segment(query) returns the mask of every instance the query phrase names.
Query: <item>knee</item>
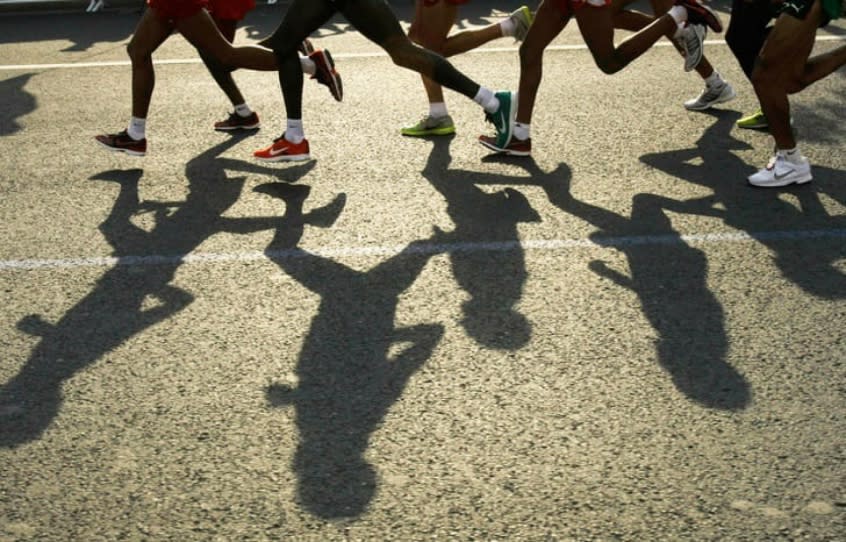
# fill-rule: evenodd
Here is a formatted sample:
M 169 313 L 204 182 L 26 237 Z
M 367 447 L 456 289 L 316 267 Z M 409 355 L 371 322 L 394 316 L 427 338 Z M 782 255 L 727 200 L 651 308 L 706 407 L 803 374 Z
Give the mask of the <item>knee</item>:
M 401 67 L 407 68 L 411 67 L 415 64 L 414 60 L 417 55 L 417 49 L 410 40 L 397 41 L 399 40 L 386 43 L 385 48 L 394 64 Z
M 408 37 L 410 41 L 417 44 L 421 44 L 421 31 L 416 23 L 412 23 L 409 29 L 408 33 Z
M 234 56 L 234 49 L 230 47 L 217 52 L 217 54 L 210 54 L 210 56 L 219 63 L 226 67 L 231 68 L 235 67 Z
M 613 57 L 608 57 L 606 58 L 596 58 L 595 62 L 597 66 L 603 73 L 607 75 L 611 75 L 616 73 L 620 71 L 624 66 Z
M 409 33 L 408 37 L 411 42 L 425 48 L 438 53 L 442 53 L 446 39 L 446 36 L 441 36 L 425 29 L 414 29 L 413 26 Z
M 145 48 L 139 45 L 139 44 L 136 40 L 132 39 L 126 47 L 127 54 L 129 57 L 132 63 L 136 63 L 150 57 L 152 53 Z
M 541 56 L 532 51 L 523 43 L 519 49 L 519 59 L 521 68 L 529 68 L 539 64 L 541 60 Z
M 769 89 L 783 87 L 784 78 L 779 75 L 777 68 L 777 63 L 772 62 L 771 60 L 763 56 L 758 56 L 755 61 L 750 77 L 750 81 L 757 92 L 766 91 Z

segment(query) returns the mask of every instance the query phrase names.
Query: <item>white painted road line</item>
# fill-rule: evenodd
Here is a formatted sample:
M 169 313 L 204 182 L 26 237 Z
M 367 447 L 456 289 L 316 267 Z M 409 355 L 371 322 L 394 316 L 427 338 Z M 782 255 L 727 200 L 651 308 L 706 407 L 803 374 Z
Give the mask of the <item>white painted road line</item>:
M 126 67 L 132 65 L 128 59 L 118 61 L 83 62 L 73 63 L 37 64 L 0 65 L 0 71 L 27 71 L 36 70 L 59 69 L 98 68 L 107 67 Z M 363 53 L 332 53 L 333 59 L 376 58 L 389 56 L 384 51 Z M 486 47 L 469 51 L 464 54 L 486 54 L 507 52 L 516 53 L 520 50 L 516 47 Z M 191 64 L 201 64 L 202 60 L 198 58 L 184 59 L 154 60 L 154 65 Z M 575 44 L 573 45 L 557 45 L 548 47 L 546 51 L 577 51 L 588 50 L 585 44 Z M 816 42 L 846 41 L 846 36 L 817 36 Z M 726 45 L 725 40 L 706 40 L 705 45 Z M 653 45 L 657 47 L 672 47 L 671 43 L 662 41 Z
M 198 253 L 167 255 L 131 255 L 119 257 L 99 257 L 56 259 L 0 260 L 0 271 L 79 268 L 84 267 L 140 266 L 244 262 L 272 259 L 289 259 L 311 254 L 333 258 L 341 257 L 392 256 L 402 253 L 427 254 L 466 252 L 505 252 L 518 250 L 559 252 L 571 249 L 622 248 L 636 246 L 675 245 L 706 245 L 749 242 L 803 241 L 818 239 L 837 239 L 846 238 L 846 229 L 827 229 L 799 231 L 777 231 L 753 233 L 736 232 L 680 235 L 613 236 L 582 239 L 531 240 L 507 242 L 475 242 L 438 244 L 432 243 L 409 246 L 373 246 L 329 248 L 319 248 L 311 250 L 293 249 L 266 252 Z

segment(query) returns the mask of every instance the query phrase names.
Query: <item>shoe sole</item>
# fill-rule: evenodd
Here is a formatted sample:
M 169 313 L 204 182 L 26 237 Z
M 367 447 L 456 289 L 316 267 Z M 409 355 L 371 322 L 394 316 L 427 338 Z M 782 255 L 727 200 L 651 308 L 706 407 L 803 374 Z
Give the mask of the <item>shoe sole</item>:
M 702 4 L 691 2 L 685 2 L 680 4 L 689 11 L 691 11 L 695 13 L 703 19 L 708 28 L 717 33 L 723 33 L 723 24 L 718 14 L 709 7 Z
M 146 152 L 136 151 L 121 148 L 113 147 L 101 142 L 95 138 L 96 143 L 102 147 L 112 152 L 117 152 L 127 154 L 133 156 L 141 157 L 145 156 Z
M 267 162 L 269 163 L 274 162 L 305 161 L 311 159 L 310 154 L 302 154 L 298 155 L 281 155 L 277 157 L 273 157 L 267 158 L 253 155 L 255 159 L 262 162 Z
M 401 135 L 408 137 L 418 137 L 439 136 L 452 135 L 456 133 L 455 127 L 451 127 L 453 128 L 445 129 L 446 128 L 430 130 L 423 132 L 409 132 L 401 129 Z
M 335 64 L 329 51 L 324 49 L 322 52 L 328 69 L 320 70 L 326 72 L 323 74 L 331 80 L 329 87 L 330 93 L 336 101 L 341 102 L 343 99 L 343 87 L 341 78 L 335 68 Z
M 518 151 L 506 149 L 499 148 L 492 144 L 484 140 L 478 139 L 479 143 L 486 148 L 495 152 L 495 153 L 507 155 L 512 156 L 517 156 L 522 157 L 531 155 L 531 151 Z
M 314 52 L 315 49 L 312 43 L 309 39 L 305 39 L 297 49 L 306 56 L 307 56 Z
M 217 131 L 222 131 L 224 132 L 240 130 L 254 130 L 260 128 L 260 123 L 255 123 L 257 124 L 244 126 L 223 127 L 219 127 L 215 126 L 214 129 Z
M 746 124 L 746 125 L 738 123 L 737 122 L 737 126 L 742 129 L 759 130 L 768 130 L 769 126 L 767 122 L 767 124 L 756 124 L 752 125 Z
M 684 106 L 687 110 L 694 111 L 704 111 L 716 105 L 730 101 L 737 97 L 735 90 L 728 96 L 723 98 L 719 98 L 711 102 L 704 106 L 689 106 L 685 103 Z
M 747 184 L 752 187 L 764 189 L 769 188 L 780 188 L 789 186 L 794 184 L 801 185 L 809 183 L 813 179 L 812 174 L 806 174 L 808 175 L 795 180 L 791 180 L 787 182 L 772 184 L 766 184 L 762 185 L 754 184 L 747 179 Z

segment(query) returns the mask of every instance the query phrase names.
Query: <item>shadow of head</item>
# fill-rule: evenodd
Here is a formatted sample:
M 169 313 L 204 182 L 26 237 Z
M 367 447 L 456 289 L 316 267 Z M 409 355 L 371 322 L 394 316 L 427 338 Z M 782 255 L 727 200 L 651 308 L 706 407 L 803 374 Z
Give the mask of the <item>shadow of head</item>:
M 538 212 L 534 209 L 526 196 L 521 192 L 512 188 L 507 188 L 497 194 L 498 199 L 500 206 L 499 210 L 501 214 L 500 218 L 510 223 L 520 223 L 524 222 L 529 223 L 541 222 L 541 218 Z
M 475 298 L 465 302 L 462 306 L 464 314 L 461 323 L 468 335 L 480 344 L 490 348 L 505 350 L 516 350 L 528 344 L 531 336 L 531 325 L 524 315 L 510 307 L 500 307 L 495 305 L 496 299 L 489 302 Z
M 301 505 L 314 515 L 323 519 L 332 520 L 357 517 L 366 512 L 368 506 L 375 496 L 377 487 L 377 478 L 374 468 L 359 455 L 346 455 L 342 449 L 326 450 L 309 450 L 298 452 L 295 461 L 297 470 L 302 473 L 299 482 L 298 499 Z M 317 462 L 304 456 L 322 452 L 328 456 Z
M 37 99 L 24 88 L 34 74 L 25 74 L 13 78 L 0 81 L 0 101 L 3 105 L 0 109 L 0 136 L 10 135 L 22 130 L 22 125 L 18 122 L 19 118 L 32 112 L 37 108 Z

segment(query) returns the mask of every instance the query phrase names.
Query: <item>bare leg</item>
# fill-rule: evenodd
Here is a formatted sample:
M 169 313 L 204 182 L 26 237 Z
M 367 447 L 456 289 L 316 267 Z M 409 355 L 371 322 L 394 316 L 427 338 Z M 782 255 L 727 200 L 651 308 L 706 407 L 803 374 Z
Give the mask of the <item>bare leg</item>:
M 227 66 L 263 71 L 278 71 L 278 65 L 274 53 L 267 48 L 255 46 L 246 46 L 234 47 L 221 34 L 208 12 L 201 9 L 199 12 L 189 17 L 176 21 L 176 27 L 189 42 L 197 48 L 206 51 L 220 62 Z
M 663 15 L 650 24 L 615 47 L 613 39 L 614 35 L 614 12 L 610 7 L 596 7 L 587 6 L 576 11 L 575 16 L 584 39 L 598 67 L 606 74 L 612 74 L 621 70 L 652 47 L 655 42 L 662 37 L 676 31 L 678 26 L 674 19 L 668 15 Z
M 417 0 L 416 5 L 415 18 L 409 32 L 409 38 L 414 42 L 436 53 L 443 54 L 444 46 L 447 40 L 447 36 L 456 19 L 457 13 L 457 6 L 444 1 L 428 7 L 424 5 L 422 0 Z M 429 103 L 445 102 L 442 87 L 427 77 L 421 76 L 424 87 L 426 91 Z
M 200 50 L 200 56 L 214 79 L 230 101 L 233 106 L 245 103 L 245 99 L 243 96 L 232 75 L 232 70 L 224 65 L 207 52 Z M 215 19 L 215 23 L 221 34 L 229 43 L 233 43 L 238 20 L 223 20 Z
M 810 58 L 806 64 L 801 79 L 801 85 L 802 89 L 827 76 L 846 64 L 846 46 L 841 46 L 833 50 Z
M 389 54 L 396 65 L 415 71 L 473 100 L 481 87 L 458 70 L 441 55 L 413 44 L 403 31 L 390 7 L 382 0 L 361 0 L 356 3 L 357 10 L 346 9 L 342 11 L 349 21 L 369 40 L 379 45 Z
M 520 49 L 520 76 L 518 92 L 518 107 L 516 121 L 523 124 L 530 124 L 537 94 L 542 78 L 543 55 L 546 48 L 552 41 L 566 26 L 569 21 L 569 17 L 563 17 L 560 11 L 552 2 L 544 1 L 539 7 L 534 21 Z
M 673 0 L 651 0 L 654 16 L 658 17 L 667 13 L 674 4 Z M 704 55 L 694 70 L 701 76 L 703 80 L 708 78 L 714 71 L 713 67 Z M 673 35 L 671 33 L 668 38 L 680 54 L 683 54 L 683 51 L 679 44 L 673 39 Z
M 148 9 L 143 14 L 127 47 L 132 66 L 132 117 L 146 118 L 148 113 L 155 84 L 155 74 L 152 59 L 152 54 L 169 36 L 173 30 L 172 25 L 158 18 L 153 10 Z
M 752 73 L 752 83 L 760 102 L 762 109 L 768 120 L 770 131 L 779 149 L 792 149 L 797 145 L 790 125 L 790 109 L 788 94 L 802 89 L 802 78 L 807 60 L 813 47 L 816 31 L 822 16 L 820 2 L 817 0 L 803 21 L 785 13 L 779 16 L 759 55 Z

